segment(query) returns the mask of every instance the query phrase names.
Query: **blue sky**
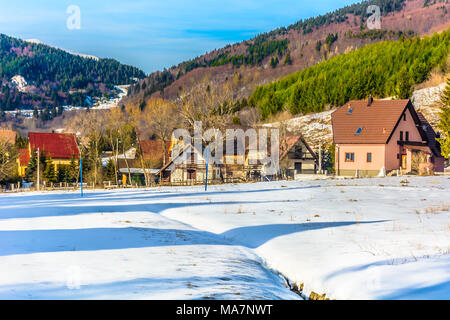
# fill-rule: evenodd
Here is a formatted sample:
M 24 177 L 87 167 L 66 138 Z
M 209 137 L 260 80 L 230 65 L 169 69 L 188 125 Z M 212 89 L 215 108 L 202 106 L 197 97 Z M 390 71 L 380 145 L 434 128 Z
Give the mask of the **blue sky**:
M 48 44 L 74 51 L 104 57 L 110 57 L 141 68 L 147 73 L 174 65 L 225 45 L 248 39 L 259 33 L 269 31 L 281 26 L 287 26 L 299 20 L 325 13 L 355 2 L 357 0 L 318 0 L 314 1 L 302 0 L 291 1 L 287 0 L 229 0 L 225 1 L 207 0 L 146 0 L 89 0 L 39 0 L 0 0 L 0 33 L 25 39 L 36 38 Z M 70 15 L 66 12 L 69 5 L 77 5 L 81 12 L 81 28 L 77 30 L 68 30 L 66 22 Z

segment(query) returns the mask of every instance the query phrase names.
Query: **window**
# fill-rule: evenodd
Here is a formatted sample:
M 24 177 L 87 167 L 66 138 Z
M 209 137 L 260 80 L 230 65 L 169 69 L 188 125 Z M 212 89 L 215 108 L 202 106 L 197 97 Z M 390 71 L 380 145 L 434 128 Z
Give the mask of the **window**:
M 363 127 L 359 127 L 356 132 L 356 136 L 358 136 L 362 133 L 363 129 Z
M 353 108 L 349 108 L 348 111 L 348 113 L 346 114 L 351 115 L 353 111 Z
M 405 135 L 406 135 L 405 138 L 406 141 L 409 141 L 409 132 L 406 132 Z
M 372 162 L 372 153 L 367 153 L 367 162 L 370 163 Z
M 353 153 L 346 153 L 345 156 L 345 161 L 348 162 L 354 162 L 355 160 L 355 154 Z
M 401 131 L 400 134 L 400 141 L 403 141 L 403 131 Z
M 407 121 L 407 117 L 405 112 L 403 115 L 403 120 L 406 121 Z

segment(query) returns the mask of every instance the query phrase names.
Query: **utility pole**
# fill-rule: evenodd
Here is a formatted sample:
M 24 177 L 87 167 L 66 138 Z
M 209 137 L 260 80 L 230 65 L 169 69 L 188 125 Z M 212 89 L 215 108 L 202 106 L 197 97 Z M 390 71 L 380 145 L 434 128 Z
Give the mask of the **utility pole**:
M 85 196 L 83 194 L 83 173 L 82 158 L 80 153 L 80 174 L 81 190 L 81 197 Z
M 322 174 L 322 144 L 320 141 L 319 146 L 319 174 Z
M 40 191 L 40 150 L 38 147 L 37 154 L 37 191 Z
M 210 153 L 209 145 L 206 149 L 206 169 L 205 186 L 205 192 L 207 192 L 208 186 L 208 177 L 209 161 L 209 151 Z

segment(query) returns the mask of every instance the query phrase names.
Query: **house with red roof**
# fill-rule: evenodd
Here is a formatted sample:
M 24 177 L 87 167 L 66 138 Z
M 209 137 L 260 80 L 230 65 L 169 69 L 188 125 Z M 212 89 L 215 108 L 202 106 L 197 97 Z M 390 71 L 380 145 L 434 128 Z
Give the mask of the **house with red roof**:
M 25 176 L 27 166 L 28 166 L 30 159 L 30 154 L 29 149 L 19 149 L 18 152 L 18 156 L 17 160 L 18 166 L 18 171 L 20 176 L 23 177 Z
M 31 132 L 28 134 L 29 140 L 28 149 L 19 149 L 19 157 L 18 161 L 19 165 L 19 172 L 23 177 L 25 174 L 25 170 L 33 152 L 39 151 L 47 156 L 51 156 L 56 170 L 62 165 L 69 165 L 73 157 L 79 160 L 80 154 L 75 134 L 49 133 L 39 133 Z
M 417 113 L 410 100 L 376 100 L 370 99 L 365 101 L 351 101 L 344 106 L 335 111 L 332 115 L 333 137 L 336 148 L 335 161 L 335 168 L 338 175 L 345 176 L 374 176 L 398 170 L 404 173 L 417 173 L 423 168 L 427 168 L 431 171 L 444 172 L 444 159 L 441 154 L 440 145 L 436 140 L 436 134 L 423 115 Z

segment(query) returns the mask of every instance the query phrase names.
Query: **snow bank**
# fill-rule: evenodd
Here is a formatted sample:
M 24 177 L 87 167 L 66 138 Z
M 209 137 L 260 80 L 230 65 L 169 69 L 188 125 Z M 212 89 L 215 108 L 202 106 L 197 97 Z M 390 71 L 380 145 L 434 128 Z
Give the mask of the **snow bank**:
M 145 190 L 90 191 L 83 200 L 75 193 L 40 193 L 0 195 L 0 298 L 87 299 L 294 299 L 298 297 L 286 288 L 282 279 L 270 269 L 276 270 L 303 287 L 307 297 L 313 291 L 333 299 L 450 299 L 450 202 L 449 197 L 450 181 L 447 176 L 435 177 L 403 177 L 339 180 L 312 180 L 212 186 L 206 194 L 202 187 L 182 187 Z

